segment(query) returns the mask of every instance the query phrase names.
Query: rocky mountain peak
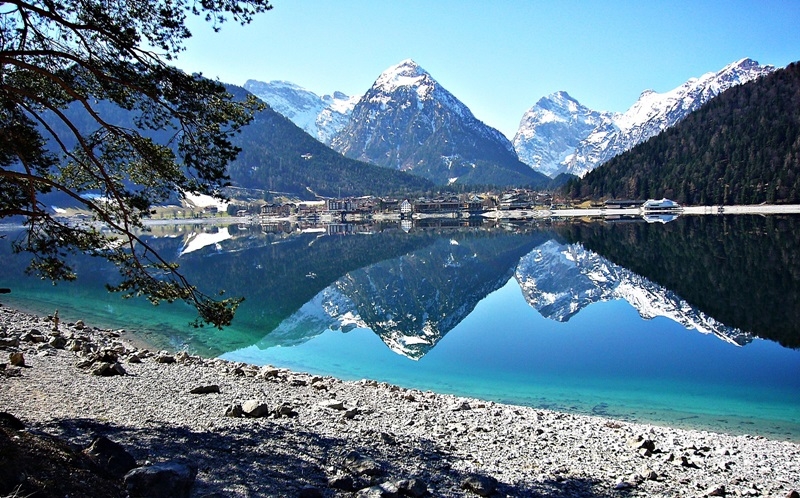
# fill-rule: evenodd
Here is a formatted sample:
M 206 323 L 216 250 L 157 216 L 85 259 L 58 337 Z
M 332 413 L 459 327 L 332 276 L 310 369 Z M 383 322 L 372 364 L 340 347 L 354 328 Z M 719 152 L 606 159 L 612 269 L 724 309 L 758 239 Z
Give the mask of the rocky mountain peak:
M 610 122 L 610 115 L 592 110 L 584 106 L 566 92 L 559 91 L 542 98 L 524 114 L 520 122 L 519 129 L 512 142 L 517 153 L 522 161 L 541 173 L 553 177 L 565 170 L 563 164 L 578 145 L 589 133 Z
M 727 65 L 719 71 L 706 73 L 699 77 L 689 79 L 680 86 L 662 93 L 649 89 L 642 92 L 638 100 L 624 113 L 589 111 L 596 118 L 592 121 L 594 128 L 585 126 L 569 127 L 565 125 L 570 120 L 555 118 L 589 113 L 575 110 L 562 115 L 553 111 L 557 108 L 563 111 L 566 93 L 552 95 L 542 99 L 524 115 L 513 143 L 520 159 L 534 169 L 553 177 L 563 172 L 582 176 L 603 163 L 679 122 L 689 114 L 722 92 L 736 85 L 745 83 L 774 71 L 774 66 L 763 66 L 751 59 L 745 58 Z M 553 122 L 561 122 L 561 130 L 555 131 Z M 551 115 L 543 115 L 543 110 L 552 111 Z M 557 107 L 547 107 L 550 103 Z
M 296 84 L 290 82 L 277 80 L 268 82 L 263 82 L 251 79 L 245 83 L 244 88 L 268 104 L 276 111 L 318 140 L 327 144 L 331 139 L 346 123 L 358 99 L 337 91 L 330 95 L 320 96 Z
M 443 185 L 456 182 L 507 185 L 543 184 L 547 179 L 528 168 L 517 158 L 512 145 L 501 133 L 478 120 L 466 106 L 442 86 L 413 60 L 407 59 L 383 71 L 355 107 L 350 120 L 330 143 L 334 149 L 352 158 L 391 168 L 405 170 Z

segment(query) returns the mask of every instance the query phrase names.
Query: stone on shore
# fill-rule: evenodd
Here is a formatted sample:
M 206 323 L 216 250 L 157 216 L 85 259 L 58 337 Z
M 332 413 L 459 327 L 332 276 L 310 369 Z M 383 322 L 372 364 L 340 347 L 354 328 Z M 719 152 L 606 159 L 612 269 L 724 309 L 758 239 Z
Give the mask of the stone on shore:
M 136 461 L 125 449 L 123 446 L 103 436 L 100 436 L 94 440 L 90 446 L 82 452 L 95 462 L 100 467 L 115 477 L 122 478 L 131 470 L 137 466 Z
M 204 385 L 195 387 L 189 390 L 190 394 L 201 394 L 220 393 L 220 389 L 218 385 L 214 384 L 215 385 Z
M 481 475 L 475 475 L 467 478 L 462 484 L 462 489 L 467 490 L 484 497 L 492 495 L 497 490 L 498 481 L 494 477 Z
M 269 410 L 267 404 L 255 399 L 252 399 L 247 401 L 241 405 L 242 412 L 245 416 L 253 418 L 265 417 L 269 414 Z
M 167 462 L 140 467 L 132 470 L 123 477 L 130 498 L 188 498 L 190 494 L 195 481 L 198 469 L 195 465 L 178 462 Z
M 0 481 L 6 468 L 13 469 L 15 479 L 23 473 L 71 496 L 125 496 L 103 485 L 123 487 L 80 451 L 100 435 L 123 444 L 139 461 L 165 462 L 188 456 L 196 463 L 191 496 L 238 498 L 250 496 L 480 496 L 622 496 L 629 498 L 740 496 L 799 498 L 800 480 L 796 465 L 800 455 L 798 442 L 747 435 L 733 435 L 658 426 L 509 405 L 404 388 L 372 380 L 350 381 L 181 353 L 154 353 L 125 344 L 119 333 L 86 326 L 79 334 L 73 324 L 61 323 L 59 334 L 67 339 L 66 350 L 52 347 L 49 321 L 0 307 L 0 337 L 16 342 L 2 353 L 24 353 L 26 369 L 0 362 L 0 406 L 22 419 L 16 429 L 0 413 Z M 122 379 L 77 374 L 76 363 L 88 373 L 101 364 L 123 363 L 130 373 Z M 165 483 L 138 492 L 136 477 L 128 476 L 132 496 L 186 496 Z M 245 417 L 244 400 L 249 414 L 274 417 L 268 421 Z M 0 497 L 13 493 L 13 488 L 0 488 Z M 166 356 L 174 358 L 174 365 L 160 364 Z M 163 465 L 147 463 L 146 469 Z M 52 470 L 62 471 L 50 479 Z
M 22 367 L 26 366 L 24 357 L 23 353 L 19 352 L 14 352 L 9 354 L 9 361 L 12 366 Z

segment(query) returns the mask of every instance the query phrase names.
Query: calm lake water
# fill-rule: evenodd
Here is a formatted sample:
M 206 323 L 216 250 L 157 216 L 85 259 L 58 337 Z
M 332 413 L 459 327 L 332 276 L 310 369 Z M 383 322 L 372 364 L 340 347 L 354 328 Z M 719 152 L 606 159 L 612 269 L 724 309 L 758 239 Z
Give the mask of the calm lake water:
M 114 278 L 114 269 L 98 268 L 96 260 L 78 260 L 79 282 L 54 286 L 22 276 L 25 259 L 8 254 L 13 232 L 2 242 L 0 286 L 14 289 L 3 303 L 48 314 L 57 308 L 62 317 L 133 331 L 156 346 L 262 365 L 268 364 L 348 379 L 370 378 L 408 387 L 572 412 L 800 441 L 800 219 L 793 217 L 733 217 L 682 217 L 665 225 L 626 220 L 615 223 L 551 221 L 533 224 L 465 226 L 451 219 L 421 225 L 339 225 L 322 228 L 275 225 L 260 227 L 167 226 L 154 228 L 152 243 L 161 253 L 175 258 L 189 278 L 211 293 L 219 289 L 246 297 L 233 326 L 223 331 L 188 327 L 193 311 L 183 304 L 158 306 L 106 293 L 102 284 Z

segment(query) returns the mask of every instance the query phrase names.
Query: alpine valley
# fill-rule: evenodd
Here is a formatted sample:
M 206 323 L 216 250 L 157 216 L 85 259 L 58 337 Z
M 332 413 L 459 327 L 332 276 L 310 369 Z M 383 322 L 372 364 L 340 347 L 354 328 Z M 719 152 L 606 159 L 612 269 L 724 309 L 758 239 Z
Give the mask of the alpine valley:
M 591 110 L 563 90 L 542 98 L 523 115 L 517 132 L 510 143 L 500 132 L 477 119 L 469 109 L 412 60 L 405 60 L 383 72 L 363 97 L 355 98 L 336 92 L 321 97 L 294 84 L 282 81 L 263 82 L 248 80 L 245 87 L 318 140 L 349 157 L 425 177 L 440 185 L 452 183 L 544 186 L 563 173 L 581 177 L 603 163 L 679 122 L 717 95 L 732 87 L 771 73 L 776 68 L 748 59 L 743 59 L 693 79 L 663 94 L 646 89 L 634 104 L 624 113 Z

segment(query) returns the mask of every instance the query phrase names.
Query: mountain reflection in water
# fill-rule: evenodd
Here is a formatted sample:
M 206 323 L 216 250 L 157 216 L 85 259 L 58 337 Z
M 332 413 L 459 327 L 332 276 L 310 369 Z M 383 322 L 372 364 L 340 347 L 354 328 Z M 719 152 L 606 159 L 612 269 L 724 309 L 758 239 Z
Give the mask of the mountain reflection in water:
M 592 303 L 624 299 L 644 318 L 666 317 L 692 330 L 712 334 L 735 345 L 747 345 L 756 335 L 795 348 L 800 345 L 800 233 L 796 217 L 733 217 L 684 217 L 667 225 L 642 223 L 608 224 L 578 222 L 465 226 L 461 220 L 430 220 L 409 230 L 394 223 L 329 227 L 305 227 L 289 224 L 260 227 L 169 226 L 156 228 L 150 244 L 163 254 L 174 254 L 186 276 L 210 293 L 224 288 L 228 295 L 247 296 L 230 331 L 176 331 L 167 323 L 160 323 L 165 333 L 187 338 L 172 337 L 170 343 L 186 343 L 198 351 L 212 355 L 254 344 L 261 348 L 299 344 L 328 330 L 370 329 L 394 352 L 418 360 L 473 311 L 480 301 L 515 278 L 526 301 L 544 317 L 564 323 Z M 103 282 L 114 278 L 113 269 L 97 269 L 90 257 L 75 261 L 80 276 L 77 295 L 84 301 L 96 299 L 123 314 L 128 302 L 104 295 Z M 16 255 L 0 279 L 0 285 L 14 287 L 14 295 L 26 296 L 26 289 L 42 287 L 32 279 L 17 280 L 25 261 Z M 132 305 L 131 313 L 140 313 L 145 307 Z
M 32 278 L 22 278 L 24 259 L 8 254 L 8 238 L 0 242 L 0 255 L 4 262 L 0 286 L 13 288 L 2 302 L 50 314 L 56 308 L 65 321 L 80 318 L 92 324 L 132 330 L 154 345 L 258 364 L 270 364 L 349 379 L 368 377 L 405 386 L 568 411 L 598 412 L 617 417 L 696 426 L 800 440 L 800 350 L 800 309 L 800 228 L 797 217 L 684 217 L 668 223 L 547 222 L 474 226 L 476 221 L 430 220 L 410 227 L 394 223 L 321 227 L 281 224 L 265 226 L 154 226 L 149 243 L 163 255 L 174 255 L 186 277 L 210 294 L 224 288 L 228 295 L 246 296 L 231 327 L 222 330 L 189 328 L 195 311 L 186 305 L 151 306 L 143 300 L 125 300 L 104 290 L 114 271 L 89 258 L 77 258 L 78 282 L 54 287 Z
M 328 330 L 347 330 L 355 327 L 371 329 L 394 352 L 417 360 L 429 351 L 451 330 L 470 314 L 479 302 L 513 278 L 517 281 L 527 302 L 544 317 L 564 323 L 591 303 L 622 299 L 631 304 L 643 318 L 666 317 L 691 330 L 712 334 L 735 345 L 745 345 L 753 339 L 751 335 L 738 329 L 728 327 L 689 304 L 676 294 L 585 249 L 579 244 L 564 244 L 551 239 L 506 236 L 462 240 L 442 238 L 425 248 L 394 259 L 380 262 L 348 273 L 323 290 L 257 344 L 261 348 L 301 343 Z

